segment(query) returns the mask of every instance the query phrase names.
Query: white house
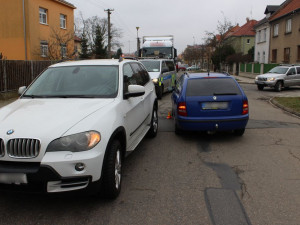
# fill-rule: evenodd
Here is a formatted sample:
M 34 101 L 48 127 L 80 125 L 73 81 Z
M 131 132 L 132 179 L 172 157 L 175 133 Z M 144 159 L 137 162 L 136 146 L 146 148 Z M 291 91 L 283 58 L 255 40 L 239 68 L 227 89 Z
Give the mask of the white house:
M 269 56 L 270 36 L 270 23 L 269 25 L 268 18 L 280 7 L 276 5 L 268 5 L 266 8 L 265 13 L 266 17 L 258 22 L 254 27 L 254 28 L 256 32 L 255 41 L 255 53 L 254 60 L 255 62 L 264 63 L 270 63 L 268 62 Z

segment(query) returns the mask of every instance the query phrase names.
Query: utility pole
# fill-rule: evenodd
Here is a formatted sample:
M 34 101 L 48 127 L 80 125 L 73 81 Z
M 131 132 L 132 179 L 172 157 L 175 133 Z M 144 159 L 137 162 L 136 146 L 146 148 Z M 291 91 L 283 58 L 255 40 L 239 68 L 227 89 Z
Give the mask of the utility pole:
M 140 44 L 139 38 L 138 35 L 138 31 L 140 27 L 136 27 L 137 33 L 137 56 L 139 56 Z
M 110 16 L 111 12 L 115 10 L 113 9 L 105 9 L 107 10 L 103 10 L 107 12 L 108 16 L 108 58 L 111 58 L 111 29 Z

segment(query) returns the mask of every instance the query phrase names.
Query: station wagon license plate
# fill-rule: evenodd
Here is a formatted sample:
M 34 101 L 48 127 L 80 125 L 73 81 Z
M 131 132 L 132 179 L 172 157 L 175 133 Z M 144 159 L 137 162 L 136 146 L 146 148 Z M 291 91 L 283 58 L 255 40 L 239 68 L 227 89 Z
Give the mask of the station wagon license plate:
M 11 184 L 27 184 L 28 182 L 27 183 L 27 178 L 26 174 L 18 173 L 0 173 L 0 183 Z
M 202 104 L 202 109 L 207 110 L 212 110 L 223 109 L 227 109 L 228 107 L 228 102 L 205 102 L 203 103 Z

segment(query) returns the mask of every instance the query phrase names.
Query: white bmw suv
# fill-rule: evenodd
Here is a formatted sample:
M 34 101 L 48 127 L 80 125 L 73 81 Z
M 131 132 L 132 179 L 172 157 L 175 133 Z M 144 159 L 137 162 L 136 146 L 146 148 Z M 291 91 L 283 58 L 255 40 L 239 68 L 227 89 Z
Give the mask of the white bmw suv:
M 20 97 L 17 101 L 0 109 L 0 189 L 30 190 L 52 192 L 61 192 L 96 187 L 106 198 L 116 198 L 120 192 L 122 176 L 122 162 L 126 154 L 134 150 L 146 134 L 155 138 L 158 129 L 157 100 L 154 86 L 147 71 L 140 62 L 133 60 L 89 60 L 85 61 L 67 62 L 53 65 L 43 72 L 28 88 L 24 87 L 19 89 Z

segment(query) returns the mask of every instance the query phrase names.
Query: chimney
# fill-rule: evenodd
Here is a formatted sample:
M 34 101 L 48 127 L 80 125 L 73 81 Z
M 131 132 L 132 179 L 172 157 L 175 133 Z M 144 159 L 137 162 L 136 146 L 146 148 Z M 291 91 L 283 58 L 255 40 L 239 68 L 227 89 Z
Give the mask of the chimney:
M 248 18 L 247 16 L 246 21 L 249 22 L 249 17 Z

